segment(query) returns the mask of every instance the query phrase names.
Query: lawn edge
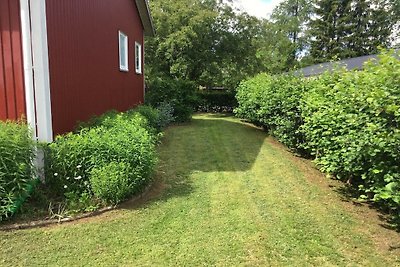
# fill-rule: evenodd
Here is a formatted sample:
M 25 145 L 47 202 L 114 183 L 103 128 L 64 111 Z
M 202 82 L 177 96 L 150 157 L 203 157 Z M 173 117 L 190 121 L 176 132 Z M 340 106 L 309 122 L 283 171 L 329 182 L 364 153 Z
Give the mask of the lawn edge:
M 78 221 L 84 219 L 95 217 L 114 210 L 118 209 L 126 203 L 138 202 L 139 200 L 144 199 L 149 192 L 156 183 L 156 181 L 154 181 L 147 186 L 146 186 L 144 190 L 138 195 L 119 204 L 111 206 L 108 206 L 92 212 L 80 214 L 76 216 L 67 217 L 63 218 L 46 220 L 38 220 L 32 221 L 25 223 L 16 223 L 8 225 L 0 226 L 0 231 L 6 232 L 9 231 L 25 230 L 28 229 L 41 228 L 53 225 L 59 225 Z

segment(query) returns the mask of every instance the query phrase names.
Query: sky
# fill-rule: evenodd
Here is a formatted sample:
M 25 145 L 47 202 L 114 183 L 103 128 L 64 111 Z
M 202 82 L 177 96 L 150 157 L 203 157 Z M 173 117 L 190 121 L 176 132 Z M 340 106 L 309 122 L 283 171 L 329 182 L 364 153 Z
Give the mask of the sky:
M 272 11 L 279 3 L 283 1 L 284 0 L 236 0 L 234 4 L 234 6 L 243 10 L 250 14 L 259 18 L 268 18 Z

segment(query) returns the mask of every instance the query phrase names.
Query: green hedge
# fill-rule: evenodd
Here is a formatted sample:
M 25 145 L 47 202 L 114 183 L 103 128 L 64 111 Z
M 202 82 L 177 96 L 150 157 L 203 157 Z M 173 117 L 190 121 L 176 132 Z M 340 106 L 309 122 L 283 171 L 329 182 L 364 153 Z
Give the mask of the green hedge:
M 139 111 L 145 113 L 142 108 L 139 110 L 123 113 L 110 112 L 99 118 L 92 120 L 91 127 L 81 129 L 79 133 L 72 133 L 57 137 L 55 141 L 48 146 L 46 154 L 46 174 L 47 184 L 56 195 L 63 196 L 74 200 L 94 194 L 100 199 L 108 203 L 116 203 L 139 191 L 149 183 L 156 160 L 155 147 L 158 137 L 151 124 L 156 122 L 149 120 L 139 113 Z M 111 198 L 100 187 L 107 187 L 110 182 L 110 188 L 114 188 L 115 198 Z M 146 113 L 150 113 L 153 120 L 156 116 L 154 110 L 146 109 Z M 124 166 L 124 169 L 116 170 L 118 166 Z M 128 175 L 122 179 L 121 174 Z
M 235 92 L 231 91 L 224 90 L 218 91 L 220 90 L 202 90 L 197 92 L 198 100 L 196 111 L 201 112 L 221 112 L 232 113 L 237 106 L 237 101 L 235 97 Z
M 142 105 L 131 111 L 132 112 L 137 112 L 144 116 L 148 121 L 151 127 L 155 129 L 157 132 L 161 132 L 161 131 L 175 120 L 174 115 L 173 117 L 174 110 L 171 104 L 164 102 L 159 104 L 156 108 L 146 105 Z
M 306 84 L 302 82 L 301 78 L 289 75 L 272 76 L 267 74 L 261 74 L 251 79 L 241 83 L 238 88 L 236 95 L 239 105 L 235 110 L 236 115 L 264 128 L 286 145 L 290 147 L 298 150 L 302 149 L 303 138 L 303 133 L 298 130 L 302 122 L 300 107 L 301 96 L 306 90 Z
M 265 127 L 282 142 L 294 149 L 300 149 L 314 156 L 317 163 L 323 171 L 339 179 L 349 181 L 359 190 L 360 197 L 376 201 L 391 209 L 399 216 L 400 206 L 400 59 L 390 53 L 382 53 L 378 64 L 371 63 L 365 66 L 364 70 L 355 72 L 337 72 L 310 79 L 298 78 L 287 75 L 273 76 L 263 74 L 240 84 L 237 95 L 239 106 L 235 111 L 238 116 Z
M 196 87 L 195 83 L 189 81 L 176 79 L 165 77 L 159 77 L 149 81 L 147 85 L 147 90 L 145 100 L 146 104 L 150 105 L 154 107 L 158 107 L 161 105 L 169 104 L 172 108 L 174 118 L 176 122 L 185 122 L 190 120 L 198 101 L 196 94 Z
M 301 131 L 305 133 L 307 141 L 306 146 L 316 157 L 317 162 L 325 172 L 330 173 L 343 180 L 349 180 L 354 184 L 358 186 L 363 198 L 371 198 L 376 201 L 383 202 L 393 209 L 398 209 L 400 204 L 400 61 L 396 57 L 385 54 L 381 56 L 379 64 L 369 64 L 363 71 L 342 73 L 332 76 L 325 75 L 316 83 L 304 97 L 304 102 L 302 106 L 304 121 Z
M 31 134 L 27 125 L 23 123 L 0 122 L 0 221 L 9 215 L 14 210 L 19 199 L 24 197 L 27 192 L 29 185 L 32 180 L 33 172 L 33 164 L 35 144 L 34 143 Z

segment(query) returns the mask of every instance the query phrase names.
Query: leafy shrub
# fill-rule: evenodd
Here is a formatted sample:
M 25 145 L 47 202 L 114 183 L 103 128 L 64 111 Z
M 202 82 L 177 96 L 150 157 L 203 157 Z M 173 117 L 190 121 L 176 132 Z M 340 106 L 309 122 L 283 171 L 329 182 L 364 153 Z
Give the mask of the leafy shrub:
M 361 197 L 381 203 L 390 208 L 400 217 L 400 79 L 400 61 L 398 56 L 394 56 L 389 53 L 382 53 L 379 62 L 370 63 L 361 71 L 327 73 L 318 77 L 308 79 L 293 77 L 289 75 L 273 76 L 262 74 L 241 83 L 236 96 L 240 105 L 235 110 L 236 115 L 266 128 L 282 142 L 294 149 L 302 149 L 314 156 L 321 170 L 339 179 L 350 181 L 359 191 Z
M 170 104 L 173 108 L 174 112 L 175 121 L 180 122 L 184 122 L 190 120 L 197 102 L 196 91 L 196 86 L 193 82 L 182 80 L 169 78 L 165 77 L 161 78 L 158 77 L 148 82 L 148 91 L 146 94 L 146 103 L 154 107 L 160 106 L 161 104 L 166 102 Z
M 94 199 L 90 191 L 86 191 L 82 193 L 77 191 L 77 192 L 70 191 L 65 193 L 66 201 L 57 203 L 59 206 L 57 211 L 56 211 L 58 216 L 73 215 L 82 212 L 90 212 L 94 211 L 99 208 L 102 203 L 96 199 Z M 63 204 L 64 210 L 60 209 Z
M 235 115 L 239 117 L 247 120 L 261 127 L 261 122 L 260 109 L 263 102 L 263 92 L 265 88 L 269 88 L 272 81 L 272 76 L 265 74 L 260 74 L 255 77 L 245 81 L 241 82 L 237 90 L 236 98 L 238 102 L 238 107 L 234 111 Z
M 350 180 L 353 184 L 357 185 L 365 198 L 372 198 L 376 201 L 382 202 L 395 209 L 400 209 L 400 81 L 400 59 L 383 53 L 378 64 L 370 63 L 363 71 L 342 73 L 331 76 L 326 75 L 313 82 L 314 86 L 306 95 L 302 108 L 303 112 L 304 122 L 302 129 L 307 139 L 307 147 L 311 150 L 322 170 L 333 175 L 342 180 Z
M 263 127 L 276 137 L 283 143 L 289 147 L 297 150 L 301 149 L 301 145 L 304 141 L 303 134 L 298 130 L 302 123 L 301 112 L 299 108 L 302 94 L 306 91 L 306 86 L 299 77 L 288 75 L 284 75 L 270 76 L 266 74 L 261 74 L 252 79 L 242 82 L 238 88 L 237 95 L 239 106 L 235 110 L 235 114 L 239 117 L 246 119 L 258 125 Z
M 111 110 L 99 116 L 94 116 L 90 118 L 90 120 L 83 122 L 82 121 L 78 122 L 75 132 L 75 133 L 79 133 L 82 130 L 100 126 L 101 125 L 102 125 L 105 120 L 115 118 L 118 114 L 122 114 L 121 113 L 115 110 Z
M 159 110 L 158 127 L 161 129 L 163 129 L 174 121 L 175 119 L 173 113 L 174 115 L 174 110 L 171 104 L 170 104 L 166 102 L 162 102 L 157 108 L 158 112 Z
M 148 122 L 143 116 L 136 112 L 132 112 L 104 118 L 99 126 L 87 129 L 83 129 L 80 133 L 76 134 L 71 133 L 66 135 L 57 137 L 53 143 L 49 144 L 46 155 L 47 177 L 47 183 L 60 195 L 64 195 L 72 192 L 78 194 L 92 193 L 90 178 L 93 169 L 105 166 L 111 162 L 124 162 L 129 165 L 132 171 L 144 182 L 148 182 L 156 161 L 155 149 L 156 137 L 152 132 L 148 130 Z M 137 190 L 141 190 L 138 186 Z
M 135 189 L 139 188 L 143 182 L 139 173 L 135 173 L 129 164 L 127 164 L 124 162 L 111 162 L 103 166 L 93 168 L 90 173 L 90 182 L 94 195 L 110 204 L 116 204 L 124 200 L 135 192 Z
M 33 174 L 34 144 L 31 134 L 27 125 L 20 122 L 16 123 L 8 122 L 0 122 L 0 221 L 10 213 L 15 208 L 15 204 L 26 192 L 28 186 L 32 179 Z
M 158 132 L 162 130 L 160 123 L 160 112 L 159 110 L 147 105 L 141 105 L 130 111 L 130 113 L 135 112 L 139 113 L 140 114 L 146 118 L 149 125 L 151 127 L 158 131 Z
M 157 132 L 161 132 L 164 128 L 174 121 L 174 115 L 173 117 L 174 110 L 171 104 L 170 104 L 166 102 L 161 102 L 155 109 L 151 106 L 145 105 L 141 105 L 134 109 L 129 112 L 131 113 L 135 113 L 135 112 L 139 113 L 145 117 L 149 123 L 150 126 L 157 130 Z
M 197 92 L 199 103 L 196 110 L 200 112 L 225 112 L 232 113 L 237 106 L 237 101 L 235 97 L 235 93 L 231 91 L 204 90 Z

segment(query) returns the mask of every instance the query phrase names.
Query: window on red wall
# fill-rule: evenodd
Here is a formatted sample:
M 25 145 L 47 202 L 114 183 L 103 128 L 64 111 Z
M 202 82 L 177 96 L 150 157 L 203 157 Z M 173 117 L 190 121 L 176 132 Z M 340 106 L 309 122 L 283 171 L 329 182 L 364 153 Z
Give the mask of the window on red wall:
M 136 42 L 135 43 L 135 70 L 137 74 L 142 74 L 142 47 L 140 43 Z
M 120 71 L 125 71 L 125 72 L 129 71 L 128 62 L 128 36 L 122 32 L 120 30 L 119 32 L 119 59 Z

